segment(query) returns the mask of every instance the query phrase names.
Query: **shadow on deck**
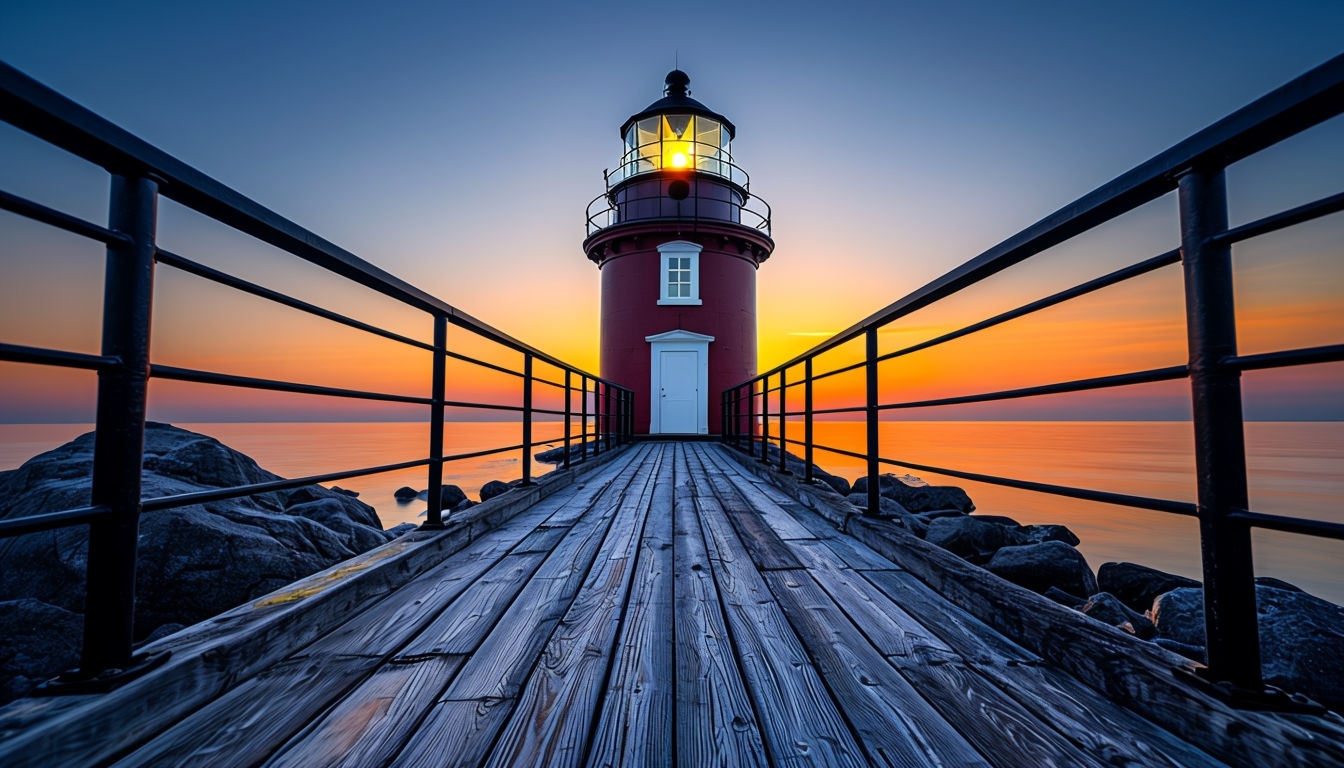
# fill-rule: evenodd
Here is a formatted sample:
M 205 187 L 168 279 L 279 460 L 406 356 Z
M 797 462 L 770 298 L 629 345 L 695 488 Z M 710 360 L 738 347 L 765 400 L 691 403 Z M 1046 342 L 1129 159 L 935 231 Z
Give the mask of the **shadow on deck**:
M 1180 737 L 1090 688 L 1053 661 L 1015 643 L 926 585 L 929 551 L 907 566 L 901 552 L 925 549 L 884 524 L 858 519 L 835 498 L 755 473 L 750 461 L 717 444 L 648 441 L 476 508 L 440 532 L 419 532 L 155 644 L 172 655 L 162 667 L 112 693 L 19 701 L 0 713 L 0 763 L 7 765 L 379 766 L 386 765 L 716 765 L 1087 766 L 1334 765 L 1344 753 L 1340 719 L 1237 712 L 1193 689 L 1175 698 L 1177 658 L 1106 627 L 1061 630 L 1060 638 L 1087 643 L 1089 631 L 1105 642 L 1103 664 L 1137 669 L 1111 697 L 1123 701 L 1154 697 L 1138 709 L 1160 719 Z M 1002 593 L 1048 613 L 1053 605 L 1002 583 Z

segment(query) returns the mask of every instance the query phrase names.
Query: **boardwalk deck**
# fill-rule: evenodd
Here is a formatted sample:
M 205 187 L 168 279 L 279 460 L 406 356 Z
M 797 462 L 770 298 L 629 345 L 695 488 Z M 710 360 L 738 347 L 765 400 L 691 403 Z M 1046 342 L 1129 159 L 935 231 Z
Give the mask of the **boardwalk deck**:
M 445 557 L 415 566 L 386 555 L 386 568 L 410 574 L 358 599 L 334 600 L 322 632 L 249 667 L 231 669 L 192 710 L 157 716 L 144 691 L 159 691 L 166 702 L 187 683 L 136 686 L 0 716 L 0 765 L 357 766 L 869 765 L 930 766 L 1217 766 L 1225 763 L 1098 693 L 937 594 L 920 579 L 745 469 L 718 444 L 666 442 L 638 444 L 562 489 L 445 547 Z M 134 701 L 157 727 L 116 725 L 118 696 Z M 30 732 L 75 723 L 100 723 L 45 742 Z M 208 663 L 190 672 L 197 678 L 211 675 Z M 226 663 L 238 654 L 215 652 Z

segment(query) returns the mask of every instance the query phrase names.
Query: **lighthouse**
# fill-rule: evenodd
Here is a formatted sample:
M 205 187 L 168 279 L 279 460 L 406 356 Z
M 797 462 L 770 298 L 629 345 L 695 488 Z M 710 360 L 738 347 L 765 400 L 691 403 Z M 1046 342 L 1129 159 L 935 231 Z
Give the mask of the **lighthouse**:
M 731 121 L 690 97 L 690 78 L 678 69 L 666 75 L 664 97 L 625 120 L 619 129 L 624 148 L 617 169 L 605 172 L 606 190 L 589 205 L 584 252 L 601 270 L 600 368 L 602 377 L 634 391 L 634 433 L 654 435 L 704 435 L 720 431 L 720 392 L 756 375 L 757 351 L 756 306 L 756 271 L 773 251 L 769 205 L 751 192 L 747 173 L 733 162 L 732 151 L 736 130 Z

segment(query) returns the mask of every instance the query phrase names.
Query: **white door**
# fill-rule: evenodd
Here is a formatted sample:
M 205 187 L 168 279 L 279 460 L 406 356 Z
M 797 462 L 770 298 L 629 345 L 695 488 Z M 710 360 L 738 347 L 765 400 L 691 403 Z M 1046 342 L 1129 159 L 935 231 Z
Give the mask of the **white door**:
M 699 399 L 700 395 L 698 390 L 699 352 L 687 350 L 660 350 L 659 363 L 660 376 L 658 397 L 659 419 L 659 431 L 668 434 L 695 434 L 698 430 Z

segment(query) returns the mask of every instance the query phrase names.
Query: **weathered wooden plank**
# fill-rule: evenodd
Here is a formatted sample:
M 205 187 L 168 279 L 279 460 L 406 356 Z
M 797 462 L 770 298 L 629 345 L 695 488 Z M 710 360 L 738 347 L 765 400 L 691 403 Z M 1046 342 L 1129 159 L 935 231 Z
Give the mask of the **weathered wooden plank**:
M 704 463 L 727 475 L 733 475 L 733 485 L 756 513 L 766 520 L 767 524 L 784 540 L 817 538 L 815 534 L 784 510 L 789 506 L 797 506 L 796 502 L 781 491 L 767 483 L 754 477 L 743 474 L 737 464 L 727 457 L 722 446 L 715 446 L 703 452 Z
M 179 765 L 233 767 L 260 763 L 307 723 L 313 714 L 373 670 L 378 660 L 370 657 L 315 657 L 283 662 L 271 667 L 167 729 L 147 744 L 116 762 L 118 768 L 149 765 Z M 311 702 L 304 697 L 294 695 L 296 691 L 311 691 L 316 700 Z
M 773 761 L 779 764 L 798 762 L 819 762 L 825 764 L 862 764 L 863 754 L 794 631 L 738 539 L 717 497 L 699 494 L 693 498 L 704 535 L 714 577 L 724 608 L 733 646 L 749 692 L 755 702 L 763 736 Z M 698 488 L 708 488 L 696 445 L 691 447 L 690 471 Z
M 475 768 L 483 763 L 490 753 L 496 735 L 508 717 L 515 702 L 512 698 L 487 697 L 479 699 L 441 701 L 434 705 L 427 718 L 415 730 L 409 743 L 388 765 L 392 768 L 425 768 L 429 766 L 448 768 Z
M 836 552 L 829 545 L 831 540 L 788 541 L 810 574 L 880 652 L 884 656 L 913 654 L 916 649 L 927 647 L 952 650 L 947 644 L 867 579 L 862 573 L 845 566 Z
M 638 544 L 650 507 L 663 451 L 658 451 L 644 462 L 617 509 L 593 568 L 549 640 L 542 657 L 529 676 L 511 716 L 488 760 L 486 766 L 541 765 L 557 767 L 582 765 L 612 659 L 617 631 L 625 608 Z
M 412 662 L 385 664 L 322 718 L 289 743 L 263 765 L 267 768 L 307 768 L 312 765 L 330 768 L 363 768 L 388 764 L 400 750 L 423 715 L 465 661 L 463 656 L 431 656 L 416 659 Z
M 641 539 L 626 610 L 617 644 L 611 679 L 603 701 L 586 764 L 591 768 L 613 768 L 617 766 L 670 766 L 673 754 L 674 673 L 673 662 L 673 471 L 674 450 L 664 450 L 664 467 L 655 479 L 652 503 Z
M 859 518 L 851 518 L 847 527 L 857 537 L 898 562 L 949 599 L 1002 632 L 1009 634 L 1117 703 L 1136 712 L 1230 764 L 1242 766 L 1305 766 L 1344 765 L 1344 724 L 1319 720 L 1314 728 L 1304 728 L 1287 716 L 1234 709 L 1172 674 L 1173 667 L 1192 667 L 1192 663 L 1005 581 L 895 527 Z
M 578 515 L 568 535 L 554 548 L 481 643 L 395 760 L 398 765 L 451 764 L 475 765 L 486 758 L 487 748 L 507 721 L 523 685 L 563 614 L 567 611 L 591 567 L 617 511 L 650 451 L 644 450 L 622 470 L 619 479 L 592 500 L 584 514 Z M 473 739 L 463 742 L 461 734 L 470 734 Z
M 838 704 L 856 732 L 871 764 L 898 766 L 946 765 L 986 767 L 992 765 L 960 733 L 903 678 L 869 642 L 823 589 L 804 571 L 764 573 L 764 578 L 831 689 Z
M 775 531 L 763 522 L 760 517 L 739 491 L 738 485 L 751 486 L 740 472 L 734 471 L 732 480 L 726 473 L 727 468 L 711 460 L 713 451 L 705 451 L 701 445 L 701 450 L 694 451 L 695 457 L 692 472 L 698 483 L 703 484 L 699 493 L 713 495 L 719 508 L 723 510 L 737 532 L 737 536 L 758 568 L 768 570 L 800 568 L 801 564 Z
M 529 552 L 521 554 L 511 554 L 504 557 L 465 590 L 426 627 L 404 645 L 396 657 L 400 660 L 428 655 L 470 654 L 476 649 L 516 598 L 545 558 L 544 553 Z
M 406 642 L 426 628 L 439 613 L 520 542 L 526 539 L 539 517 L 529 514 L 515 519 L 469 544 L 465 548 L 370 608 L 355 615 L 346 623 L 296 653 L 304 655 L 350 654 L 384 656 L 398 652 Z
M 734 658 L 735 651 L 729 637 L 695 507 L 685 449 L 679 446 L 675 451 L 673 519 L 674 529 L 675 681 L 675 739 L 677 764 L 686 768 L 715 765 L 736 766 L 766 766 L 767 759 L 758 716 Z
M 908 572 L 866 572 L 862 574 L 889 598 L 905 609 L 932 633 L 946 642 L 965 661 L 978 664 L 1042 664 L 1041 657 L 1017 644 L 958 606 L 949 602 Z
M 1027 710 L 1060 731 L 1087 753 L 1097 756 L 1108 766 L 1175 768 L 1225 768 L 1226 764 L 1150 722 L 1106 699 L 1098 693 L 1051 666 L 1026 665 L 970 664 L 971 669 L 990 680 Z
M 955 656 L 949 656 L 930 650 L 911 657 L 891 657 L 892 662 L 947 720 L 1000 768 L 1102 768 L 1107 765 L 1099 756 L 1086 754 L 1050 725 L 1026 711 L 1014 700 Z

